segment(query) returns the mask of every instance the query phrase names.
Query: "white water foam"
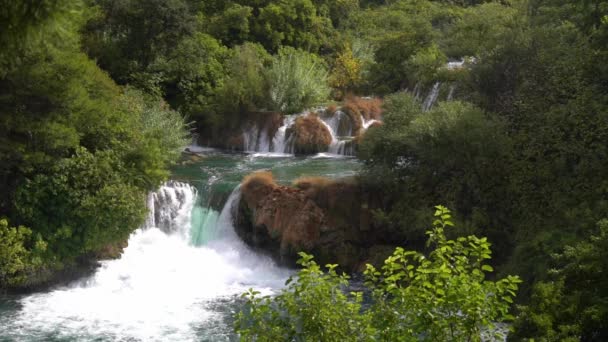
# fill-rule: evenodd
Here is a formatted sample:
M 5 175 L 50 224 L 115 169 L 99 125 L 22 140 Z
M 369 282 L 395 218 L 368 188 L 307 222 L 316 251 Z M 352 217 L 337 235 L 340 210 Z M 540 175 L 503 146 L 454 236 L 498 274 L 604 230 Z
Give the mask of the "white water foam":
M 72 340 L 184 341 L 201 340 L 197 335 L 206 321 L 212 322 L 217 313 L 207 307 L 209 303 L 222 298 L 230 298 L 253 287 L 267 294 L 281 287 L 291 272 L 277 267 L 269 258 L 260 256 L 249 249 L 238 239 L 232 225 L 234 205 L 241 199 L 238 187 L 230 196 L 218 219 L 219 237 L 206 246 L 194 247 L 181 231 L 189 231 L 190 213 L 183 209 L 192 207 L 196 197 L 193 188 L 182 183 L 172 182 L 162 187 L 156 194 L 162 193 L 167 202 L 163 205 L 178 207 L 179 214 L 173 218 L 184 226 L 169 235 L 156 227 L 142 228 L 133 233 L 121 258 L 117 260 L 105 261 L 92 277 L 71 286 L 29 296 L 21 300 L 21 310 L 12 322 L 11 327 L 20 338 L 52 336 Z M 171 195 L 186 191 L 190 189 L 191 193 L 184 196 L 179 205 L 180 197 Z M 163 211 L 167 208 L 156 208 L 156 212 Z

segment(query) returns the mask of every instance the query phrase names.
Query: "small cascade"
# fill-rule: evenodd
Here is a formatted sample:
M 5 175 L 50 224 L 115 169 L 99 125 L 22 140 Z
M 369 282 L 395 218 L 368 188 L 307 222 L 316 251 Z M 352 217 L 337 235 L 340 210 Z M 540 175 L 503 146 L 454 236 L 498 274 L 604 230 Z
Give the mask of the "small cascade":
M 451 101 L 453 99 L 453 95 L 456 87 L 456 85 L 452 84 L 449 89 L 449 91 L 446 99 L 447 101 Z
M 303 113 L 292 115 L 283 116 L 283 124 L 277 130 L 273 137 L 269 137 L 267 129 L 261 128 L 257 125 L 253 125 L 246 129 L 243 133 L 245 151 L 250 152 L 285 154 L 294 154 L 293 136 L 287 136 L 288 129 L 295 123 L 296 119 L 300 116 L 308 115 L 311 111 L 304 111 Z M 354 156 L 353 131 L 353 123 L 351 119 L 347 114 L 340 110 L 335 111 L 333 114 L 327 114 L 324 108 L 317 108 L 312 111 L 318 115 L 320 120 L 329 131 L 331 135 L 332 141 L 328 149 L 329 154 L 344 155 Z M 366 120 L 362 118 L 364 131 L 379 120 Z
M 453 60 L 448 62 L 446 66 L 447 69 L 450 70 L 460 69 L 464 67 L 465 63 L 465 58 L 458 60 Z
M 188 184 L 175 181 L 169 181 L 163 185 L 155 192 L 149 194 L 148 201 L 149 215 L 144 228 L 149 228 L 156 227 L 167 233 L 179 232 L 185 235 L 189 233 L 184 227 L 189 227 L 184 218 L 189 217 L 197 196 L 197 192 L 195 188 Z
M 424 102 L 422 107 L 424 111 L 429 111 L 435 103 L 436 102 L 439 95 L 440 85 L 441 87 L 441 82 L 436 82 L 433 86 L 430 92 L 427 96 Z
M 199 206 L 195 206 L 192 211 L 190 241 L 193 246 L 204 246 L 217 237 L 217 224 L 219 216 L 218 212 L 211 208 Z
M 283 153 L 290 153 L 288 141 L 286 141 L 286 132 L 289 127 L 294 123 L 298 115 L 290 115 L 284 117 L 283 125 L 278 129 L 275 135 L 272 140 L 272 152 Z
M 370 129 L 368 128 L 375 123 L 381 121 L 379 121 L 375 119 L 366 120 L 362 115 L 361 117 L 362 125 L 364 130 Z
M 345 137 L 352 136 L 352 131 L 353 127 L 352 122 L 350 118 L 347 114 L 340 110 L 338 110 L 332 115 L 321 115 L 320 118 L 329 126 L 336 136 L 340 136 Z
M 225 228 L 217 231 L 215 237 L 216 239 L 225 241 L 228 240 L 238 244 L 243 244 L 243 242 L 239 239 L 234 230 L 234 224 L 238 207 L 241 197 L 241 187 L 239 184 L 232 192 L 226 201 L 222 210 L 218 217 L 217 222 L 217 227 L 223 227 Z
M 331 120 L 326 121 L 326 119 L 321 119 L 321 121 L 325 127 L 326 127 L 330 133 L 332 140 L 328 149 L 328 153 L 339 155 L 353 155 L 355 151 L 352 151 L 352 148 L 348 149 L 347 145 L 351 146 L 351 144 L 348 144 L 348 140 L 341 139 L 336 135 L 337 129 L 339 125 L 339 120 Z M 334 124 L 333 128 L 330 123 Z
M 268 131 L 264 127 L 260 128 L 256 123 L 243 132 L 244 145 L 245 151 L 249 151 L 251 152 L 255 151 L 260 152 L 270 152 L 271 147 L 270 144 L 271 141 L 268 135 Z
M 413 91 L 412 92 L 415 99 L 419 99 L 420 97 L 420 89 L 421 87 L 419 81 L 414 87 Z

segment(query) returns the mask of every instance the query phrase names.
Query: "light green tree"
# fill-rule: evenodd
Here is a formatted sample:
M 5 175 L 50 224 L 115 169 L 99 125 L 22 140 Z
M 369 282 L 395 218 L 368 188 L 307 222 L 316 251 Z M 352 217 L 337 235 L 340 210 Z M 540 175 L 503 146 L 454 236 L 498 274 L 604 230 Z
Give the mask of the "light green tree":
M 308 254 L 302 253 L 299 263 L 304 267 L 298 274 L 287 281 L 288 287 L 275 296 L 260 297 L 258 292 L 251 290 L 243 295 L 247 300 L 245 307 L 237 316 L 235 328 L 242 340 L 271 341 L 421 341 L 480 341 L 482 332 L 493 332 L 496 323 L 513 319 L 509 311 L 520 282 L 519 277 L 511 276 L 495 281 L 486 280 L 486 273 L 494 271 L 487 263 L 491 256 L 490 245 L 486 238 L 471 236 L 450 240 L 445 235 L 446 228 L 453 226 L 449 209 L 437 205 L 432 229 L 428 230 L 428 246 L 435 248 L 427 255 L 398 247 L 379 270 L 369 264 L 365 272 L 366 284 L 372 295 L 372 303 L 366 307 L 363 303 L 363 292 L 346 293 L 349 277 L 336 273 L 336 265 L 327 265 L 328 272 L 324 273 Z

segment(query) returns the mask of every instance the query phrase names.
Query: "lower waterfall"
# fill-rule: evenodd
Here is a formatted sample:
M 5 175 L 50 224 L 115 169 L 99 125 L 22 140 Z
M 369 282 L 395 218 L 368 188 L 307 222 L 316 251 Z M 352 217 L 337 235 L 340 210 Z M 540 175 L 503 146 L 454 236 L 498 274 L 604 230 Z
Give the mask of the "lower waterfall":
M 237 296 L 252 287 L 266 294 L 281 287 L 291 271 L 277 267 L 273 261 L 252 251 L 239 240 L 233 228 L 233 211 L 240 198 L 239 186 L 234 190 L 219 213 L 210 208 L 196 208 L 197 190 L 189 184 L 171 181 L 149 196 L 150 215 L 145 226 L 133 233 L 121 258 L 117 260 L 103 261 L 101 266 L 92 277 L 68 286 L 24 297 L 18 314 L 0 322 L 19 341 L 61 340 L 130 341 L 175 341 L 228 340 L 232 337 L 231 319 Z

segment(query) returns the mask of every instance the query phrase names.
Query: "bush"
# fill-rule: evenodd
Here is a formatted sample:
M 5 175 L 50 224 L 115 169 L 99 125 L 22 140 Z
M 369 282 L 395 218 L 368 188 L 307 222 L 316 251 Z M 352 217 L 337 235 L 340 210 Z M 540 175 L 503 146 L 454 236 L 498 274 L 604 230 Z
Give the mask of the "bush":
M 294 113 L 324 101 L 328 98 L 330 91 L 328 84 L 328 74 L 326 68 L 321 60 L 316 56 L 306 52 L 289 48 L 284 48 L 280 50 L 278 55 L 274 57 L 268 76 L 270 83 L 270 97 L 271 109 L 288 113 Z
M 38 237 L 33 237 L 30 229 L 22 226 L 16 227 L 9 227 L 8 220 L 4 219 L 0 219 L 0 288 L 12 287 L 17 286 L 24 285 L 31 273 L 35 272 L 37 268 L 42 265 L 42 260 L 39 255 L 46 250 L 46 243 Z
M 236 122 L 246 112 L 259 110 L 267 107 L 269 99 L 268 92 L 269 85 L 266 75 L 268 66 L 273 58 L 265 51 L 261 45 L 249 43 L 233 48 L 232 58 L 227 61 L 228 76 L 225 81 L 218 91 L 219 110 L 224 116 L 228 116 Z M 235 119 L 235 115 L 240 116 Z
M 522 313 L 514 325 L 516 333 L 511 337 L 515 340 L 523 340 L 534 339 L 540 341 L 605 341 L 608 337 L 608 309 L 605 305 L 608 301 L 608 279 L 605 274 L 608 270 L 608 259 L 605 254 L 608 249 L 608 220 L 599 221 L 597 233 L 573 246 L 567 246 L 562 253 L 554 255 L 554 262 L 558 263 L 558 268 L 553 270 L 547 281 L 535 283 L 530 303 L 526 306 L 520 308 Z
M 429 218 L 428 206 L 439 201 L 447 203 L 455 209 L 463 229 L 484 234 L 493 240 L 499 242 L 498 248 L 501 256 L 508 243 L 513 241 L 513 237 L 509 237 L 505 228 L 510 208 L 507 177 L 512 143 L 504 133 L 503 123 L 495 117 L 469 104 L 454 102 L 441 103 L 428 112 L 423 113 L 419 104 L 409 94 L 401 93 L 387 98 L 385 104 L 384 125 L 369 131 L 363 138 L 359 148 L 360 156 L 365 162 L 364 181 L 367 185 L 384 193 L 388 204 L 384 213 L 378 213 L 378 219 L 393 229 L 404 239 L 413 243 L 422 243 L 424 223 Z M 481 231 L 483 226 L 492 228 Z
M 339 274 L 335 271 L 336 265 L 328 265 L 325 273 L 311 256 L 301 252 L 299 263 L 303 268 L 296 277 L 289 278 L 286 288 L 275 297 L 259 297 L 259 292 L 251 290 L 243 295 L 247 301 L 243 310 L 237 314 L 235 329 L 243 341 L 421 341 L 480 341 L 482 331 L 493 331 L 496 323 L 512 319 L 509 310 L 520 281 L 518 277 L 511 276 L 495 281 L 485 280 L 486 274 L 493 269 L 485 262 L 491 258 L 490 245 L 486 238 L 470 236 L 448 241 L 444 230 L 453 225 L 449 210 L 438 205 L 433 228 L 427 231 L 428 245 L 435 249 L 427 255 L 399 248 L 388 258 L 380 272 L 369 264 L 365 273 L 366 285 L 372 294 L 373 300 L 369 307 L 363 307 L 363 292 L 346 292 L 349 282 L 348 276 Z

